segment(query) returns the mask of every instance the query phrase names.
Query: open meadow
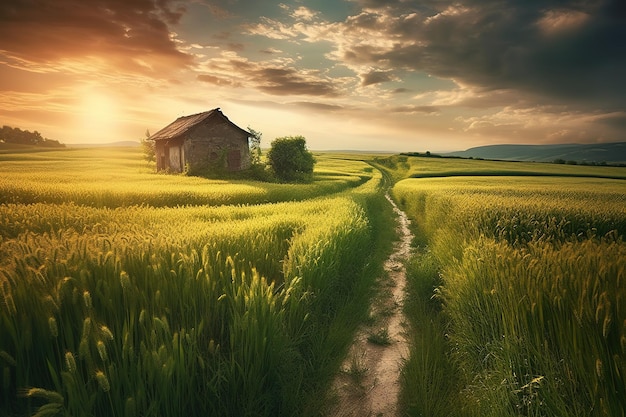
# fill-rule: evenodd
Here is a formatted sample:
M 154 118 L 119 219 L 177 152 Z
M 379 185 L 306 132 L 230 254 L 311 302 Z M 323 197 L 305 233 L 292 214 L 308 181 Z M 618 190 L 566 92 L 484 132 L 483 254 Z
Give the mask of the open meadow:
M 410 303 L 415 331 L 412 356 L 404 370 L 404 399 L 410 416 L 624 416 L 626 412 L 626 245 L 626 184 L 623 179 L 598 178 L 603 173 L 612 178 L 621 178 L 625 170 L 578 167 L 579 178 L 574 168 L 535 164 L 506 164 L 484 161 L 446 166 L 413 159 L 407 162 L 412 178 L 395 183 L 393 194 L 401 206 L 414 221 L 422 251 L 410 264 L 412 286 Z M 474 175 L 436 178 L 439 173 L 463 172 L 467 169 Z M 525 176 L 508 171 L 515 166 L 522 167 Z
M 154 416 L 205 415 L 283 415 L 306 414 L 314 393 L 319 392 L 341 359 L 341 343 L 348 344 L 349 336 L 331 334 L 337 318 L 350 305 L 375 239 L 371 212 L 385 212 L 378 206 L 381 174 L 364 162 L 320 159 L 312 184 L 275 184 L 247 181 L 218 181 L 180 175 L 154 174 L 137 149 L 92 149 L 0 154 L 0 335 L 0 414 Z
M 38 416 L 321 415 L 327 412 L 328 389 L 359 323 L 366 320 L 375 280 L 395 236 L 393 211 L 383 195 L 387 189 L 412 221 L 416 253 L 407 264 L 409 286 L 404 308 L 411 319 L 409 335 L 412 347 L 403 372 L 402 405 L 407 416 L 625 416 L 626 403 L 626 169 L 399 156 L 319 153 L 312 183 L 284 184 L 157 174 L 136 148 L 0 152 L 0 415 Z

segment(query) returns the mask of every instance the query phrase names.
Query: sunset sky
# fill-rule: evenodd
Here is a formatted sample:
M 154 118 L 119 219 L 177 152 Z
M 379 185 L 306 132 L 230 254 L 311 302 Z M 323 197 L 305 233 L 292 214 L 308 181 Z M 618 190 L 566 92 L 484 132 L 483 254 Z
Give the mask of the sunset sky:
M 250 127 L 263 133 L 263 147 L 279 136 L 304 135 L 311 150 L 340 149 L 402 151 L 446 151 L 499 143 L 581 143 L 626 141 L 626 2 L 622 0 L 280 0 L 190 0 L 4 0 L 0 5 L 0 124 L 39 132 L 45 137 L 68 144 L 140 140 L 148 129 L 152 134 L 178 117 L 220 107 L 227 117 L 242 128 Z

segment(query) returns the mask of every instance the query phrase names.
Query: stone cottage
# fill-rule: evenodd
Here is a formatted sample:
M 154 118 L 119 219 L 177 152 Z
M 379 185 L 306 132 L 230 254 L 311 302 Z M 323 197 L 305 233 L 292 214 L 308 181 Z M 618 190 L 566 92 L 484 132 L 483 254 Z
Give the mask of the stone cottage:
M 154 142 L 157 171 L 183 172 L 186 168 L 193 172 L 214 168 L 224 169 L 228 171 L 240 171 L 250 167 L 249 137 L 252 135 L 232 122 L 217 108 L 206 112 L 180 117 L 148 138 Z

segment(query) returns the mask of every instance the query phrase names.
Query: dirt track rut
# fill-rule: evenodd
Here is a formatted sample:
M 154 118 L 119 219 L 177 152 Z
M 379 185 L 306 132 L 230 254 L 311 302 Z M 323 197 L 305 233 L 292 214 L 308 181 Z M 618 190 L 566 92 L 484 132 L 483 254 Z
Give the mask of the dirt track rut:
M 329 415 L 333 417 L 398 416 L 398 398 L 400 386 L 400 372 L 403 360 L 408 358 L 409 350 L 406 334 L 406 322 L 402 309 L 402 304 L 405 296 L 406 274 L 404 263 L 410 253 L 413 236 L 409 228 L 409 221 L 405 213 L 398 208 L 388 194 L 387 197 L 397 217 L 397 228 L 399 239 L 395 244 L 393 252 L 386 261 L 384 267 L 387 275 L 379 278 L 377 284 L 378 291 L 370 307 L 371 322 L 360 328 L 338 375 L 333 384 L 333 389 L 337 399 L 337 405 Z

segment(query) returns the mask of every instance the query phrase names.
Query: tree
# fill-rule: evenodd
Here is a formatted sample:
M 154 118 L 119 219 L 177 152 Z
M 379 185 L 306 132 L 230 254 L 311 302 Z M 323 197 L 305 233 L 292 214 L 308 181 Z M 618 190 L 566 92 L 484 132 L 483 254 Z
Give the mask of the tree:
M 37 131 L 31 132 L 26 130 L 22 130 L 18 128 L 14 128 L 4 125 L 0 130 L 0 142 L 24 145 L 46 147 L 66 147 L 57 140 L 53 140 L 45 138 Z
M 288 182 L 293 181 L 306 181 L 311 179 L 315 162 L 315 157 L 306 149 L 306 139 L 302 136 L 289 136 L 277 138 L 271 143 L 271 148 L 268 152 L 267 156 L 269 164 L 279 180 Z
M 151 163 L 156 161 L 155 150 L 155 146 L 154 141 L 150 140 L 150 133 L 148 129 L 146 129 L 145 138 L 141 138 L 140 142 L 141 142 L 142 149 L 144 154 L 144 158 L 147 162 Z
M 247 129 L 250 134 L 251 134 L 250 139 L 250 145 L 249 143 L 250 153 L 251 165 L 254 166 L 261 164 L 261 149 L 260 142 L 261 144 L 262 133 L 253 129 L 249 125 Z

